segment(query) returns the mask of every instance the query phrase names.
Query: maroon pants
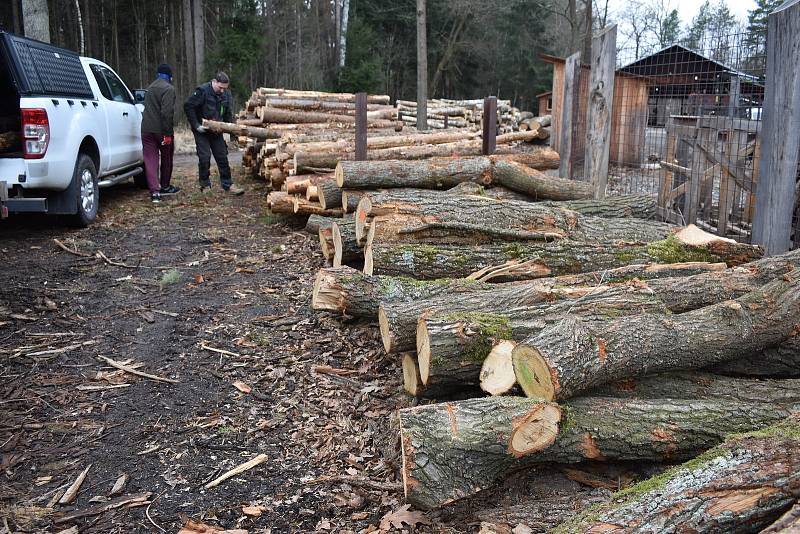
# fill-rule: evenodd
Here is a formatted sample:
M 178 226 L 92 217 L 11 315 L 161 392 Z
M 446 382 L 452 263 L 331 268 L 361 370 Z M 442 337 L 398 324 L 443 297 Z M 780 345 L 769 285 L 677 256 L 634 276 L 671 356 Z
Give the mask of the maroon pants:
M 161 145 L 162 135 L 154 133 L 142 132 L 141 136 L 142 140 L 145 171 L 148 187 L 151 193 L 160 191 L 161 188 L 170 187 L 173 165 L 174 141 L 169 145 Z M 160 181 L 159 178 L 159 154 L 160 156 Z

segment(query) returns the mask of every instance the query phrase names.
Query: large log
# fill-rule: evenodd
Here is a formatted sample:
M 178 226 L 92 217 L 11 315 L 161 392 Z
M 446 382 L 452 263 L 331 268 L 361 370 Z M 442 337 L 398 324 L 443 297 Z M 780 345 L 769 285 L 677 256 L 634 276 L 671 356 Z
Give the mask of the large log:
M 310 215 L 305 226 L 305 230 L 313 235 L 317 235 L 320 228 L 331 228 L 332 224 L 340 219 L 318 215 Z
M 436 242 L 447 241 L 457 243 L 468 238 L 445 236 L 423 236 L 418 244 L 396 243 L 409 234 L 392 233 L 398 231 L 396 226 L 387 227 L 387 218 L 377 217 L 371 222 L 375 228 L 373 242 L 367 241 L 365 251 L 365 273 L 404 276 L 421 279 L 472 277 L 487 281 L 491 279 L 498 281 L 525 280 L 617 268 L 627 265 L 652 263 L 723 262 L 731 266 L 757 259 L 761 252 L 760 248 L 746 244 L 738 244 L 734 247 L 696 246 L 684 244 L 675 236 L 645 244 L 627 241 L 606 244 L 566 241 L 557 241 L 553 243 L 540 243 L 514 242 L 476 246 L 441 245 Z M 387 245 L 380 242 L 390 241 Z
M 338 187 L 335 180 L 326 180 L 318 184 L 318 200 L 323 209 L 336 208 L 342 208 L 342 189 Z
M 330 217 L 341 217 L 344 212 L 340 209 L 323 209 L 317 201 L 310 201 L 303 197 L 295 196 L 292 198 L 293 204 L 293 213 L 301 215 L 308 215 L 315 214 Z
M 780 344 L 800 331 L 800 271 L 793 272 L 739 298 L 673 316 L 644 316 L 587 322 L 571 317 L 516 346 L 513 353 L 514 366 L 518 381 L 527 395 L 547 399 L 563 399 L 604 383 L 653 372 L 696 369 L 757 353 Z
M 278 88 L 258 88 L 255 93 L 259 96 L 264 97 L 273 97 L 278 96 L 285 99 L 315 99 L 321 101 L 330 101 L 355 103 L 356 94 L 352 93 L 339 93 L 303 90 L 297 90 Z M 367 104 L 389 104 L 391 99 L 389 95 L 379 95 L 367 94 Z
M 509 188 L 523 193 L 535 199 L 560 200 L 586 199 L 591 198 L 593 193 L 591 183 L 564 179 L 555 176 L 549 176 L 528 166 L 511 161 L 498 160 L 494 165 L 494 182 Z
M 315 123 L 330 123 L 355 124 L 355 117 L 350 115 L 305 111 L 293 111 L 289 110 L 272 108 L 264 106 L 258 109 L 257 114 L 265 124 L 292 124 Z M 380 128 L 392 128 L 390 127 L 402 128 L 402 122 L 384 119 L 368 119 L 368 126 Z
M 273 191 L 268 194 L 267 201 L 268 208 L 274 213 L 290 214 L 294 214 L 294 200 L 288 193 L 280 191 Z
M 768 378 L 800 378 L 800 336 L 794 336 L 777 346 L 769 348 L 757 354 L 712 366 L 708 370 L 717 374 L 733 376 L 744 376 Z
M 355 317 L 376 318 L 381 303 L 405 303 L 442 294 L 457 294 L 465 290 L 473 293 L 492 289 L 492 285 L 466 280 L 441 280 L 422 282 L 411 279 L 377 276 L 368 276 L 352 268 L 343 266 L 338 268 L 325 268 L 320 270 L 315 279 L 312 296 L 312 308 L 316 310 L 336 311 Z
M 762 402 L 780 405 L 796 411 L 800 405 L 800 379 L 768 379 L 734 378 L 706 372 L 688 372 L 663 373 L 627 379 L 603 385 L 586 392 L 588 396 L 597 396 L 646 399 L 715 399 L 757 403 Z
M 728 437 L 724 443 L 695 459 L 613 495 L 605 504 L 596 506 L 560 527 L 557 531 L 567 533 L 614 532 L 642 532 L 743 533 L 758 532 L 769 525 L 792 507 L 800 497 L 800 416 L 794 414 L 781 422 L 759 431 Z
M 656 198 L 650 195 L 622 195 L 620 196 L 609 196 L 601 200 L 588 199 L 582 200 L 550 201 L 543 202 L 544 205 L 572 210 L 585 215 L 614 218 L 631 217 L 642 219 L 655 219 L 657 203 Z
M 355 224 L 351 216 L 340 220 L 332 224 L 332 236 L 334 248 L 333 267 L 340 267 L 343 265 L 349 265 L 353 262 L 363 261 L 363 251 L 356 241 L 355 232 Z
M 482 291 L 475 292 L 465 289 L 457 293 L 444 292 L 440 295 L 401 304 L 386 303 L 379 306 L 377 313 L 384 348 L 390 353 L 413 350 L 415 346 L 417 322 L 424 314 L 473 312 L 497 314 L 506 313 L 510 310 L 563 299 L 572 299 L 585 295 L 585 286 L 594 287 L 604 283 L 622 282 L 631 278 L 643 280 L 665 276 L 675 276 L 670 287 L 680 288 L 682 273 L 691 274 L 699 271 L 718 272 L 723 264 L 695 264 L 677 264 L 673 266 L 631 266 L 620 269 L 536 280 L 524 283 L 504 284 L 485 284 L 478 287 L 491 290 L 490 297 Z
M 449 312 L 420 316 L 416 331 L 416 347 L 421 378 L 425 385 L 450 383 L 478 385 L 484 360 L 488 357 L 495 345 L 504 340 L 522 340 L 541 331 L 548 326 L 559 322 L 567 315 L 577 316 L 588 320 L 651 313 L 663 314 L 669 311 L 647 288 L 601 286 L 582 290 L 570 290 L 570 298 L 556 303 L 546 302 L 512 308 L 502 313 L 467 312 L 463 313 Z M 500 373 L 493 372 L 496 381 Z
M 342 208 L 345 213 L 355 213 L 357 206 L 364 194 L 372 193 L 372 191 L 346 190 L 342 190 Z
M 675 231 L 675 227 L 665 223 L 628 218 L 608 218 L 585 216 L 574 211 L 546 206 L 537 203 L 508 200 L 497 200 L 486 197 L 450 195 L 435 191 L 407 189 L 363 196 L 356 211 L 357 235 L 362 235 L 358 225 L 366 222 L 368 217 L 384 215 L 402 215 L 408 217 L 408 224 L 396 228 L 388 227 L 389 233 L 395 235 L 412 234 L 416 239 L 433 234 L 510 241 L 550 241 L 562 239 L 590 242 L 637 241 L 648 242 L 664 239 Z
M 234 135 L 242 135 L 258 139 L 279 139 L 281 136 L 281 132 L 277 130 L 273 130 L 265 128 L 209 120 L 203 118 L 203 125 L 213 132 L 222 133 L 228 133 Z
M 571 400 L 560 407 L 546 402 L 518 397 L 490 397 L 422 406 L 399 410 L 403 482 L 407 501 L 420 508 L 433 508 L 473 494 L 492 485 L 511 471 L 543 462 L 575 463 L 587 460 L 677 461 L 690 458 L 720 443 L 727 434 L 761 428 L 787 417 L 789 409 L 769 404 L 720 400 L 624 399 L 589 397 Z

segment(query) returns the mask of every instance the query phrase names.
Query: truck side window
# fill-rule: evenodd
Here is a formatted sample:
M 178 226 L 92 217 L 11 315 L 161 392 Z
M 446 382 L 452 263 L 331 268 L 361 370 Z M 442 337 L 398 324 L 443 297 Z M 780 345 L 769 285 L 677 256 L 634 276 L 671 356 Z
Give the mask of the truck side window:
M 109 100 L 113 100 L 112 95 L 105 77 L 99 65 L 93 64 L 89 66 L 99 87 L 100 92 L 105 98 Z
M 114 101 L 132 104 L 134 103 L 133 99 L 125 85 L 113 72 L 108 69 L 101 67 L 101 68 L 111 90 L 112 98 Z

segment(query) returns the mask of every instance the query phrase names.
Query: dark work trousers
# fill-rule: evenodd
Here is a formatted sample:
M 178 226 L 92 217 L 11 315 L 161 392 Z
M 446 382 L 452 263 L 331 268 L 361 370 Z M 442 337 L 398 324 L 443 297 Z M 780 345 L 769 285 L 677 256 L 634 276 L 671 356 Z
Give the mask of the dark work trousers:
M 170 186 L 173 166 L 174 142 L 168 145 L 162 145 L 162 135 L 154 133 L 142 132 L 143 157 L 148 188 L 151 193 L 159 192 L 161 188 L 166 188 Z M 160 161 L 160 178 L 159 175 L 159 159 Z
M 197 152 L 199 160 L 199 180 L 201 185 L 210 184 L 210 162 L 212 153 L 219 171 L 221 184 L 224 189 L 229 188 L 232 184 L 231 174 L 227 154 L 227 145 L 222 134 L 208 132 L 204 133 L 194 132 Z

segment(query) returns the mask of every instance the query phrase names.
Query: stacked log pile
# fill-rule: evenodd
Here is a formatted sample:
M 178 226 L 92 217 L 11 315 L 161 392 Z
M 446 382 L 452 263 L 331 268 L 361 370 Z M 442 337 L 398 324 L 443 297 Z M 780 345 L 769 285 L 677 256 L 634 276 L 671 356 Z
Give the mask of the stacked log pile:
M 800 407 L 800 251 L 763 259 L 759 247 L 717 238 L 692 226 L 682 229 L 654 221 L 652 198 L 614 197 L 594 202 L 585 184 L 565 182 L 541 172 L 550 165 L 497 156 L 424 161 L 340 162 L 327 187 L 348 218 L 331 223 L 335 265 L 319 271 L 311 300 L 313 308 L 378 322 L 385 350 L 402 362 L 405 391 L 423 400 L 417 407 L 400 410 L 401 475 L 407 501 L 428 510 L 474 494 L 522 468 L 546 463 L 573 464 L 587 460 L 681 462 L 702 454 L 704 458 L 663 475 L 670 480 L 695 480 L 699 487 L 676 491 L 669 502 L 721 487 L 715 477 L 723 477 L 740 514 L 723 514 L 718 506 L 704 506 L 701 516 L 680 516 L 687 526 L 724 519 L 732 530 L 757 518 L 762 527 L 778 520 L 800 496 L 790 479 L 796 476 L 800 455 L 768 450 L 794 442 L 798 422 L 790 415 Z M 636 525 L 647 499 L 627 497 L 638 491 L 635 487 L 603 508 L 608 524 L 621 531 Z M 647 527 L 658 531 L 669 516 L 668 505 L 646 511 Z M 597 517 L 580 516 L 564 525 L 568 532 L 584 532 L 596 525 Z M 747 442 L 748 461 L 738 465 L 729 451 Z M 347 195 L 361 193 L 358 203 L 348 204 Z M 752 492 L 774 496 L 778 500 L 754 498 Z M 751 439 L 732 435 L 759 430 Z
M 427 123 L 429 128 L 438 129 L 457 127 L 481 127 L 483 119 L 484 99 L 464 100 L 440 99 L 432 99 L 427 101 Z M 520 131 L 534 131 L 539 133 L 538 139 L 544 140 L 549 137 L 550 116 L 534 117 L 532 113 L 522 111 L 511 105 L 511 100 L 497 100 L 497 121 L 498 133 L 502 134 Z M 397 100 L 396 105 L 398 117 L 407 124 L 417 124 L 417 101 Z

